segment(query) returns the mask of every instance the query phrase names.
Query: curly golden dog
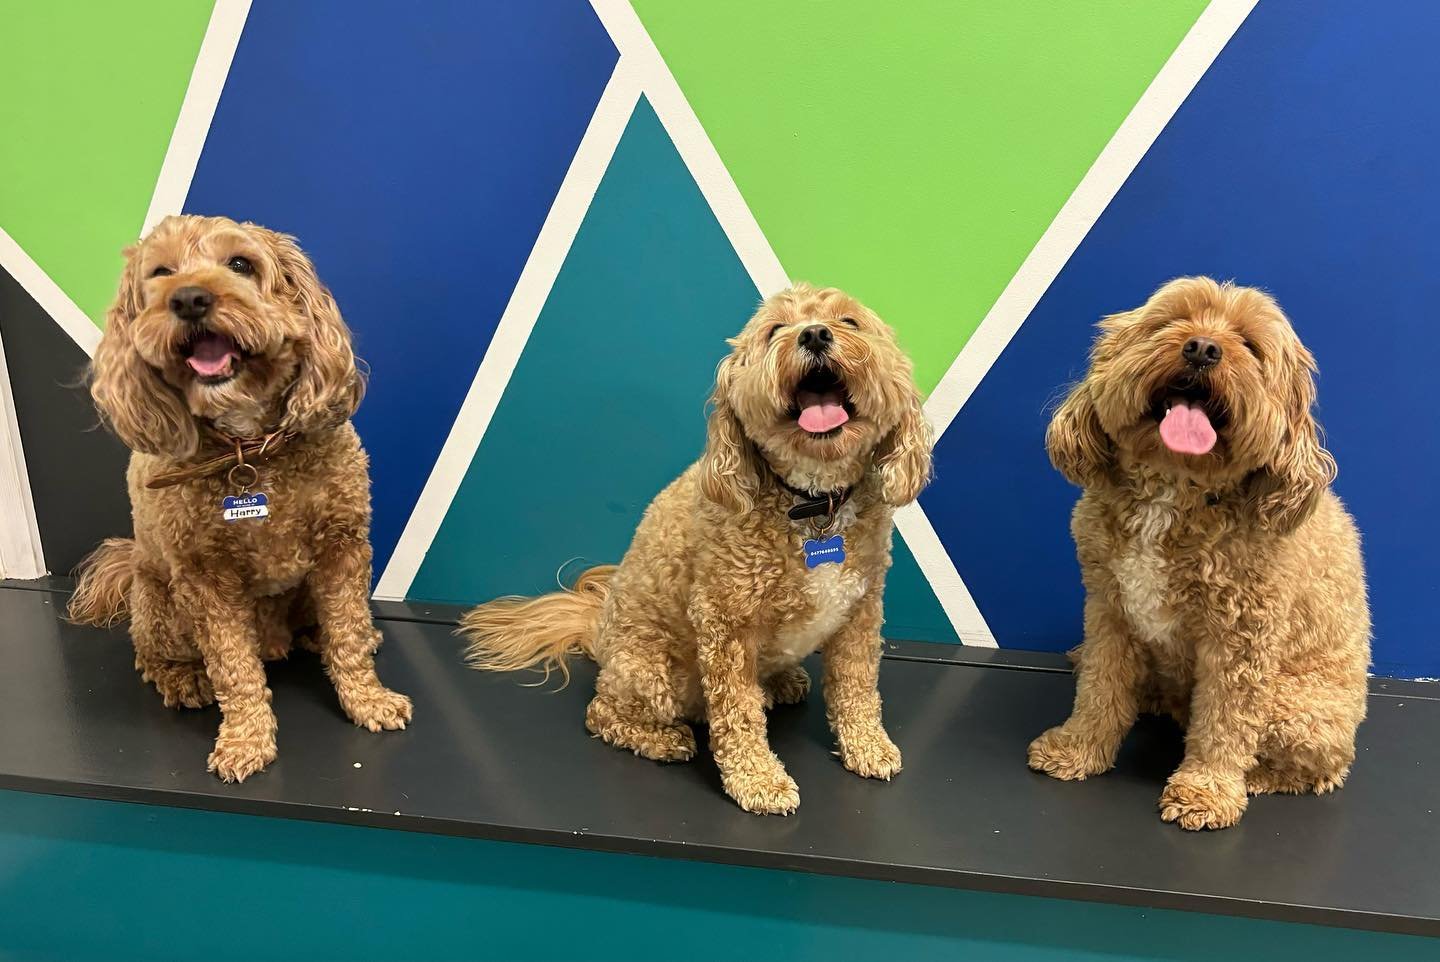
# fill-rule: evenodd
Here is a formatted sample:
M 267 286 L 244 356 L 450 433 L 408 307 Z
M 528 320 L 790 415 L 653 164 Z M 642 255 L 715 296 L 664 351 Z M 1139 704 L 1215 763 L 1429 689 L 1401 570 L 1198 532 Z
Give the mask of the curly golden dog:
M 168 217 L 131 249 L 92 367 L 92 394 L 105 421 L 133 452 L 127 474 L 135 538 L 107 540 L 83 565 L 69 613 L 76 622 L 107 626 L 129 615 L 137 669 L 171 707 L 201 707 L 218 701 L 223 717 L 208 767 L 225 781 L 241 781 L 276 759 L 276 726 L 263 661 L 286 656 L 297 628 L 317 627 L 312 640 L 349 718 L 372 731 L 403 728 L 411 716 L 410 700 L 380 684 L 372 657 L 381 641 L 368 610 L 371 563 L 367 459 L 349 419 L 364 393 L 347 330 L 335 302 L 292 237 L 218 217 Z M 265 517 L 253 496 L 231 511 L 221 501 L 243 493 L 266 495 Z
M 827 714 L 845 767 L 862 776 L 888 779 L 901 769 L 901 753 L 883 728 L 877 680 L 881 653 L 882 593 L 890 558 L 893 509 L 914 501 L 930 476 L 931 432 L 922 415 L 910 364 L 890 330 L 875 314 L 841 291 L 800 286 L 768 298 L 741 332 L 717 371 L 704 455 L 651 502 L 620 565 L 586 571 L 573 590 L 531 599 L 506 598 L 480 606 L 463 619 L 473 665 L 504 671 L 535 665 L 563 668 L 567 653 L 584 652 L 601 668 L 586 718 L 588 730 L 613 745 L 657 761 L 688 761 L 697 749 L 690 722 L 708 721 L 710 745 L 728 795 L 750 812 L 789 814 L 799 805 L 798 787 L 767 743 L 766 708 L 804 699 L 811 682 L 800 661 L 823 650 Z
M 1360 543 L 1355 525 L 1330 487 L 1337 471 L 1312 414 L 1315 362 L 1273 299 L 1257 290 L 1197 277 L 1172 280 L 1140 308 L 1102 320 L 1087 374 L 1054 414 L 1046 439 L 1056 469 L 1085 490 L 1071 520 L 1086 591 L 1083 644 L 1077 652 L 1077 688 L 1072 716 L 1029 746 L 1029 766 L 1060 779 L 1080 779 L 1111 769 L 1122 739 L 1141 711 L 1171 714 L 1186 730 L 1185 757 L 1158 799 L 1161 818 L 1190 830 L 1235 825 L 1247 806 L 1247 794 L 1328 792 L 1342 785 L 1355 756 L 1355 732 L 1365 713 L 1370 627 Z

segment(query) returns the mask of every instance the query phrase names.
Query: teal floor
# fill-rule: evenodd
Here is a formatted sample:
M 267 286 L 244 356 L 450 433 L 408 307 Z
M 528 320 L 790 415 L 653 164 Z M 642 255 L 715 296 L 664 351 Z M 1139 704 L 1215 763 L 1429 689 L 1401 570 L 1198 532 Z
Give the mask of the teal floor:
M 961 891 L 214 813 L 0 792 L 0 959 L 735 959 L 1076 960 L 1095 959 L 1434 960 L 1440 957 L 1440 941 L 1231 918 Z

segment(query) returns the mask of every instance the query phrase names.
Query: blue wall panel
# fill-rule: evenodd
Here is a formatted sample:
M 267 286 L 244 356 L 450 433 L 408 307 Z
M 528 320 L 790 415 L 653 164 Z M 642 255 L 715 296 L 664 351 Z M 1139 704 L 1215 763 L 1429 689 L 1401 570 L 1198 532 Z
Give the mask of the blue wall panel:
M 1168 277 L 1201 272 L 1267 288 L 1275 294 L 1320 362 L 1320 416 L 1341 469 L 1337 489 L 1355 513 L 1365 538 L 1376 630 L 1375 671 L 1384 674 L 1440 676 L 1435 613 L 1440 597 L 1440 434 L 1433 424 L 1433 355 L 1440 342 L 1434 311 L 1440 300 L 1440 201 L 1434 188 L 1434 158 L 1440 147 L 1440 115 L 1432 103 L 1440 81 L 1433 40 L 1440 35 L 1440 5 L 1414 3 L 1373 5 L 1263 0 L 1178 112 L 944 436 L 938 451 L 938 484 L 922 501 L 992 629 L 1007 647 L 1063 649 L 1080 641 L 1081 587 L 1067 528 L 1068 512 L 1077 495 L 1047 464 L 1042 437 L 1051 403 L 1082 370 L 1094 323 L 1102 315 L 1136 306 Z
M 407 7 L 372 0 L 256 4 L 252 7 L 186 205 L 187 211 L 254 220 L 298 235 L 335 294 L 373 373 L 370 393 L 355 420 L 372 455 L 376 573 L 390 555 L 458 410 L 616 60 L 616 50 L 585 0 L 528 0 L 522 3 L 437 2 Z

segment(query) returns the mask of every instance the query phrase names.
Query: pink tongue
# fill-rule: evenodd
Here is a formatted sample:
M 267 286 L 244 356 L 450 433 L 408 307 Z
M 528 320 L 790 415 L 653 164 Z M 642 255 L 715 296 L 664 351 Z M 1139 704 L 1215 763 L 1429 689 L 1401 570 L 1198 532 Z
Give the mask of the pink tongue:
M 1217 435 L 1208 417 L 1200 406 L 1192 407 L 1182 401 L 1177 401 L 1168 411 L 1159 428 L 1161 439 L 1170 450 L 1180 454 L 1201 455 L 1208 453 L 1216 443 Z
M 215 376 L 226 371 L 232 359 L 238 359 L 238 351 L 234 343 L 230 338 L 220 334 L 210 333 L 202 336 L 194 342 L 192 353 L 187 359 L 187 363 L 194 371 L 203 376 Z
M 819 393 L 803 391 L 797 394 L 797 402 L 801 409 L 798 421 L 803 430 L 813 434 L 822 434 L 839 427 L 848 421 L 849 417 L 838 394 L 834 392 Z

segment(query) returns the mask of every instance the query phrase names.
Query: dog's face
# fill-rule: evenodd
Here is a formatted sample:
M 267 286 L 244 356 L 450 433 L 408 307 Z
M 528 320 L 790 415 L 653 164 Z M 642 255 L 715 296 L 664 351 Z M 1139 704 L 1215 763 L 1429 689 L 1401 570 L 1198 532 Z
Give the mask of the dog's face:
M 1247 480 L 1267 523 L 1292 524 L 1301 519 L 1334 476 L 1334 461 L 1321 445 L 1313 416 L 1315 363 L 1274 300 L 1262 292 L 1202 278 L 1180 278 L 1162 287 L 1139 309 L 1105 318 L 1092 351 L 1089 372 L 1056 413 L 1046 440 L 1054 464 L 1076 484 L 1092 484 L 1116 465 L 1142 465 L 1174 477 L 1216 486 Z
M 94 357 L 92 391 L 99 408 L 119 436 L 133 449 L 184 458 L 196 452 L 199 422 L 208 422 L 229 435 L 252 436 L 276 429 L 305 431 L 349 418 L 360 400 L 364 384 L 356 369 L 348 331 L 330 295 L 294 239 L 259 226 L 218 217 L 178 216 L 166 218 L 142 241 L 125 252 L 127 260 L 116 301 L 108 312 L 106 331 Z
M 913 501 L 930 477 L 931 432 L 922 414 L 909 359 L 902 353 L 890 328 L 871 311 L 841 291 L 800 285 L 768 298 L 738 336 L 730 341 L 733 350 L 718 368 L 701 486 L 712 501 L 748 511 L 766 466 L 795 487 L 813 491 L 831 490 L 857 483 L 872 466 L 879 470 L 882 498 L 896 506 Z

